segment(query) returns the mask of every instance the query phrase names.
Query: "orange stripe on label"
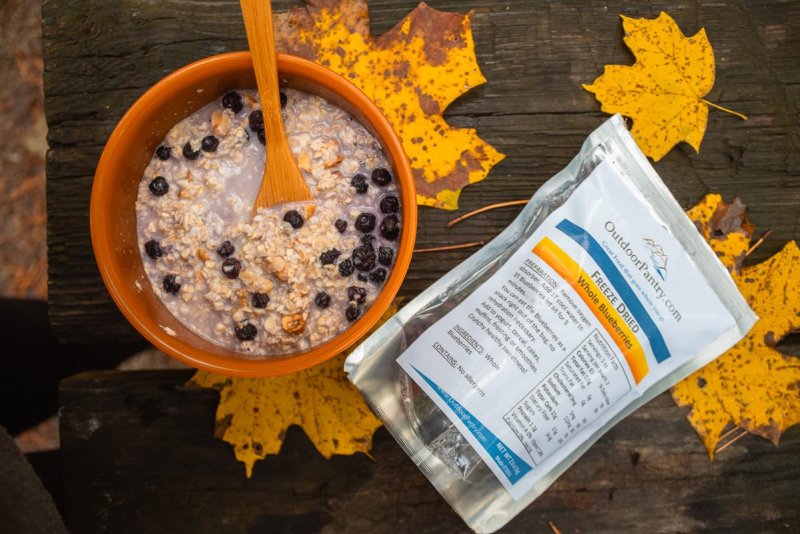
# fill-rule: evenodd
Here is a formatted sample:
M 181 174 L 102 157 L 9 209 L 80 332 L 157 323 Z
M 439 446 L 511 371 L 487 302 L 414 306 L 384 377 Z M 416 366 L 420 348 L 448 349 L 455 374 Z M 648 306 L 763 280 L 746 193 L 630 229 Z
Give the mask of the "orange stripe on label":
M 563 278 L 566 282 L 570 284 L 596 317 L 623 354 L 637 384 L 648 374 L 648 367 L 645 355 L 640 343 L 628 326 L 622 319 L 608 299 L 600 290 L 588 274 L 580 266 L 549 238 L 545 237 L 534 247 L 533 252 L 538 256 Z

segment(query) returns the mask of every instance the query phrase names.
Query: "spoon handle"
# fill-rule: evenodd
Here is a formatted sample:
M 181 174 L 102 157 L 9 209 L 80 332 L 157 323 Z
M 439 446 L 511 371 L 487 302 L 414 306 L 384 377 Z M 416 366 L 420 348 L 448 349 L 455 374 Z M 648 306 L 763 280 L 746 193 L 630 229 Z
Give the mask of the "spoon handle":
M 252 56 L 258 90 L 260 95 L 263 118 L 267 133 L 273 136 L 285 136 L 281 118 L 276 51 L 272 20 L 271 0 L 240 0 L 241 7 L 247 38 Z

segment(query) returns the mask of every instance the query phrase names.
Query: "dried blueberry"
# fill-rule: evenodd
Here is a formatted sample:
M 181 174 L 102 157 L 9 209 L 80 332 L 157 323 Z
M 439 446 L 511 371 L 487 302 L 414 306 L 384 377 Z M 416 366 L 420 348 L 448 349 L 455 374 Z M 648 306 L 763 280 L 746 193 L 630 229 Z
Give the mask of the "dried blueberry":
M 219 142 L 218 138 L 213 135 L 210 135 L 203 138 L 201 142 L 201 149 L 206 152 L 216 152 L 217 148 L 218 148 Z
M 357 279 L 362 282 L 366 282 L 368 281 L 368 277 L 367 273 L 361 272 L 360 271 L 357 275 Z
M 367 293 L 365 288 L 356 286 L 352 286 L 347 289 L 348 300 L 352 302 L 356 302 L 358 304 L 363 304 L 366 300 Z
M 242 322 L 236 324 L 235 329 L 235 334 L 237 338 L 241 341 L 250 341 L 254 339 L 257 335 L 258 331 L 256 327 L 252 324 L 248 322 Z
M 323 265 L 333 264 L 336 260 L 341 254 L 339 250 L 335 248 L 331 248 L 320 255 L 320 260 Z
M 162 196 L 166 194 L 169 189 L 169 185 L 166 180 L 163 176 L 157 176 L 149 183 L 149 189 L 152 194 L 156 196 Z
M 318 292 L 315 298 L 315 302 L 318 307 L 322 308 L 326 308 L 330 305 L 331 301 L 330 295 L 325 292 Z
M 266 130 L 262 129 L 256 132 L 257 137 L 259 141 L 262 145 L 266 145 L 265 131 Z
M 361 213 L 356 219 L 355 223 L 355 227 L 358 231 L 366 233 L 372 232 L 374 230 L 376 223 L 376 216 L 371 213 Z
M 155 153 L 158 158 L 163 161 L 170 159 L 171 155 L 171 147 L 164 145 L 158 147 Z
M 217 252 L 218 255 L 224 258 L 231 256 L 235 251 L 235 247 L 230 241 L 226 240 L 218 247 Z
M 345 312 L 346 317 L 348 321 L 352 322 L 356 320 L 361 314 L 361 310 L 355 305 L 351 304 L 347 308 Z
M 279 94 L 280 96 L 280 101 L 281 109 L 284 109 L 287 103 L 287 97 L 285 93 L 281 91 Z
M 146 254 L 152 259 L 154 260 L 163 256 L 163 250 L 161 247 L 159 241 L 151 240 L 146 242 L 144 246 Z
M 355 267 L 360 271 L 369 271 L 374 268 L 376 260 L 376 253 L 374 247 L 363 245 L 354 249 L 352 256 L 352 260 Z
M 341 276 L 346 277 L 350 276 L 354 272 L 354 268 L 352 260 L 347 259 L 342 261 L 338 265 L 339 271 Z
M 400 206 L 398 196 L 390 195 L 383 198 L 380 202 L 379 206 L 382 213 L 386 214 L 393 213 L 397 213 Z
M 243 108 L 243 101 L 241 96 L 238 92 L 234 91 L 230 91 L 222 97 L 222 105 L 224 108 L 231 109 L 235 113 L 239 113 Z
M 304 220 L 302 216 L 297 210 L 291 210 L 286 212 L 283 218 L 283 221 L 289 223 L 294 229 L 298 229 L 304 226 Z
M 173 274 L 167 274 L 163 279 L 163 289 L 168 293 L 173 294 L 177 294 L 183 284 L 177 283 L 177 275 Z
M 238 278 L 240 272 L 242 267 L 241 262 L 235 258 L 229 257 L 224 260 L 222 264 L 221 270 L 224 275 L 230 279 L 234 279 Z
M 197 159 L 200 155 L 200 150 L 195 151 L 192 149 L 191 142 L 187 142 L 182 149 L 182 153 L 185 159 L 192 161 Z
M 390 183 L 392 179 L 391 173 L 385 168 L 380 167 L 373 170 L 371 174 L 372 182 L 376 185 L 383 187 Z
M 344 233 L 346 230 L 348 225 L 347 221 L 346 221 L 342 219 L 337 219 L 334 224 L 337 230 L 340 234 Z
M 366 246 L 374 248 L 374 243 L 376 239 L 376 237 L 372 234 L 365 234 L 361 236 L 361 243 Z
M 386 239 L 391 241 L 396 240 L 400 233 L 400 225 L 397 215 L 390 215 L 384 218 L 380 226 L 380 232 L 382 236 Z
M 383 265 L 387 266 L 391 266 L 392 262 L 393 262 L 394 252 L 392 248 L 383 246 L 380 246 L 378 250 L 378 262 Z
M 248 123 L 251 130 L 255 132 L 259 131 L 263 131 L 265 128 L 263 120 L 263 116 L 261 110 L 254 110 L 249 114 L 248 119 Z
M 386 280 L 387 272 L 386 268 L 379 267 L 369 273 L 369 280 L 376 283 L 382 283 Z
M 270 296 L 266 293 L 257 292 L 252 294 L 251 302 L 253 307 L 261 309 L 266 308 L 270 301 Z
M 357 194 L 364 194 L 368 191 L 367 177 L 363 174 L 356 174 L 351 180 L 351 185 L 354 187 Z

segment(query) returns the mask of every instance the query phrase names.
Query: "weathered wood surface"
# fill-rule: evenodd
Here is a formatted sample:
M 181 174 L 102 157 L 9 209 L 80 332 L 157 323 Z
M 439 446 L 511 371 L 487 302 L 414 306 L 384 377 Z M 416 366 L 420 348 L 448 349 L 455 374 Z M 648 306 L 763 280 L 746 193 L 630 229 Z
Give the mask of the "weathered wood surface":
M 644 3 L 565 1 L 561 2 L 430 0 L 431 6 L 445 10 L 475 9 L 473 25 L 479 62 L 489 82 L 456 101 L 446 113 L 450 123 L 470 127 L 508 156 L 483 183 L 467 188 L 461 199 L 462 211 L 493 202 L 526 197 L 572 158 L 586 135 L 606 118 L 592 96 L 580 87 L 600 74 L 605 64 L 629 64 L 633 58 L 623 45 L 619 13 L 653 18 L 664 8 L 689 35 L 705 26 L 716 53 L 717 81 L 708 99 L 749 115 L 747 123 L 715 109 L 710 112 L 708 130 L 699 156 L 684 144 L 655 165 L 680 202 L 687 207 L 712 190 L 728 198 L 739 194 L 750 207 L 751 219 L 762 229 L 773 228 L 774 234 L 751 258 L 755 262 L 777 251 L 784 242 L 800 237 L 800 5 L 791 1 L 649 2 Z M 101 150 L 117 121 L 133 101 L 165 74 L 198 58 L 247 46 L 237 1 L 148 0 L 45 0 L 43 22 L 46 108 L 50 147 L 47 171 L 50 317 L 61 341 L 82 342 L 135 339 L 136 334 L 113 305 L 98 274 L 89 241 L 88 210 L 92 178 Z M 497 211 L 449 230 L 444 225 L 454 214 L 426 208 L 421 211 L 418 245 L 423 246 L 492 238 L 514 218 L 515 208 Z M 401 294 L 413 297 L 472 252 L 461 251 L 416 256 Z M 372 33 L 383 33 L 416 5 L 415 0 L 372 0 Z M 299 2 L 275 1 L 277 11 Z
M 298 427 L 290 428 L 281 454 L 257 463 L 251 480 L 245 478 L 243 465 L 235 460 L 230 445 L 213 438 L 214 412 L 219 393 L 185 386 L 191 372 L 102 372 L 79 375 L 61 383 L 61 431 L 66 525 L 72 533 L 249 532 L 466 532 L 466 527 L 383 428 L 376 433 L 372 460 L 362 454 L 324 460 Z M 661 396 L 617 425 L 543 495 L 505 528 L 504 532 L 549 532 L 548 520 L 564 532 L 687 532 L 701 530 L 747 532 L 796 531 L 800 528 L 800 427 L 788 431 L 777 449 L 764 440 L 749 435 L 721 453 L 713 463 L 709 462 L 704 449 L 668 396 Z

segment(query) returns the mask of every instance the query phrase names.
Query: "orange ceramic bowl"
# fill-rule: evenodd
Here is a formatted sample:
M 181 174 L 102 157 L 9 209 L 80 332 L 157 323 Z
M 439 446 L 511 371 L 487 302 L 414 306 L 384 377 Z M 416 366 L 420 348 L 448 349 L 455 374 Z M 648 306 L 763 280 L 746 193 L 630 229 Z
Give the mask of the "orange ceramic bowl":
M 278 55 L 278 67 L 282 86 L 294 88 L 324 97 L 349 112 L 374 134 L 391 160 L 402 203 L 402 229 L 395 265 L 380 294 L 365 314 L 345 331 L 333 339 L 306 352 L 267 357 L 261 360 L 246 359 L 195 334 L 178 322 L 161 303 L 145 274 L 138 245 L 135 206 L 138 186 L 156 148 L 171 127 L 228 90 L 256 87 L 251 55 L 247 52 L 236 52 L 210 57 L 191 64 L 171 74 L 155 85 L 133 104 L 114 130 L 102 154 L 95 176 L 91 198 L 90 221 L 93 248 L 102 278 L 115 303 L 135 328 L 153 344 L 168 354 L 192 366 L 221 374 L 236 376 L 273 376 L 294 372 L 320 363 L 342 352 L 366 334 L 390 305 L 406 274 L 414 246 L 417 220 L 416 197 L 412 171 L 399 139 L 384 116 L 362 91 L 335 73 L 310 61 L 289 55 Z

